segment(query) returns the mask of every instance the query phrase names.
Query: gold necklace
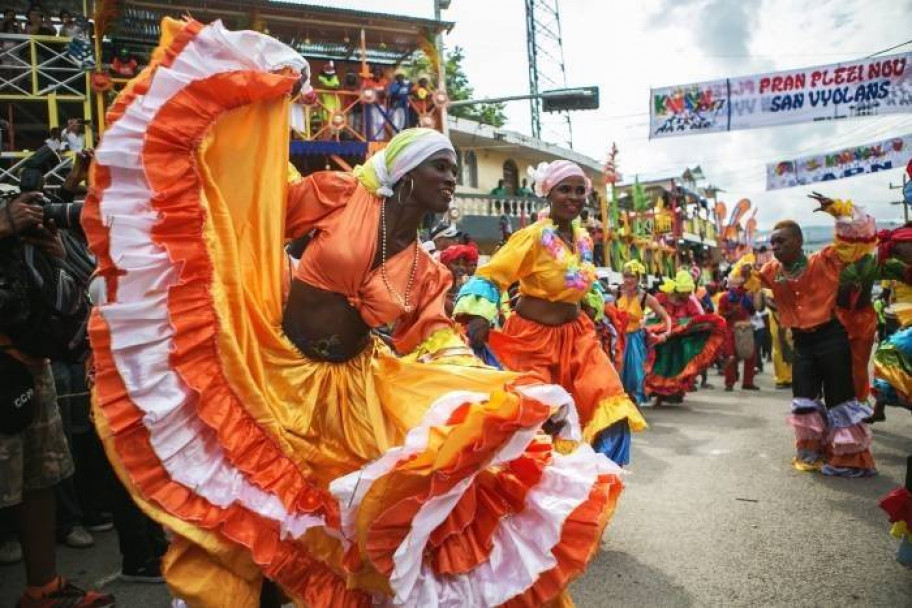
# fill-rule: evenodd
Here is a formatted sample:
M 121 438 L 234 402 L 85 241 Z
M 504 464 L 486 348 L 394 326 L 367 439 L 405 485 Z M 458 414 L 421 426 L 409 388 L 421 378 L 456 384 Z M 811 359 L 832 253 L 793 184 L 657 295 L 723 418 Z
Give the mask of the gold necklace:
M 394 297 L 407 313 L 411 312 L 412 308 L 409 300 L 417 270 L 419 251 L 419 245 L 416 237 L 413 259 L 411 269 L 405 291 L 404 296 L 399 294 L 391 285 L 387 273 L 386 265 L 387 259 L 387 233 L 386 210 L 386 202 L 381 203 L 381 229 L 382 233 L 381 244 L 381 275 L 385 286 L 389 294 Z

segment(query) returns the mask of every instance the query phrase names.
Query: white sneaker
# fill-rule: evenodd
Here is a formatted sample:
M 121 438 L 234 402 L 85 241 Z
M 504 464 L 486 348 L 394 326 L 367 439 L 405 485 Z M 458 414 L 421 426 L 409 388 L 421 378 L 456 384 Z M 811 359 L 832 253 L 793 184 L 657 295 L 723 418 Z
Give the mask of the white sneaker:
M 72 548 L 88 548 L 94 546 L 95 541 L 92 535 L 82 526 L 74 526 L 68 534 L 64 538 L 64 544 Z
M 0 565 L 11 565 L 20 562 L 23 558 L 22 548 L 18 540 L 12 539 L 8 539 L 6 540 L 0 541 Z

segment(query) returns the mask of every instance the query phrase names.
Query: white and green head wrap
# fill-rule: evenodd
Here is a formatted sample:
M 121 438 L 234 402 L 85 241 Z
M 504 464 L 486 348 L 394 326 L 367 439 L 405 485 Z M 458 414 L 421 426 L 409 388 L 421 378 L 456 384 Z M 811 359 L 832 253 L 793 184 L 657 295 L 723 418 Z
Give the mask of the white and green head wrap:
M 389 197 L 393 195 L 393 187 L 410 171 L 439 151 L 448 150 L 455 153 L 454 147 L 447 137 L 435 130 L 424 128 L 404 129 L 394 137 L 384 149 L 374 154 L 365 164 L 355 167 L 354 175 L 369 192 L 381 197 Z

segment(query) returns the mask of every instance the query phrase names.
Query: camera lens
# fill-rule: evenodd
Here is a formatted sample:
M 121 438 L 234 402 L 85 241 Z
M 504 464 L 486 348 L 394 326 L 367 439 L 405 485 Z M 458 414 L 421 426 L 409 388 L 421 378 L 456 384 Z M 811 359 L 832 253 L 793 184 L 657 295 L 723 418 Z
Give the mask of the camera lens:
M 80 219 L 83 203 L 49 203 L 43 206 L 43 221 L 46 223 L 52 219 L 58 228 L 70 230 L 75 229 L 81 229 Z

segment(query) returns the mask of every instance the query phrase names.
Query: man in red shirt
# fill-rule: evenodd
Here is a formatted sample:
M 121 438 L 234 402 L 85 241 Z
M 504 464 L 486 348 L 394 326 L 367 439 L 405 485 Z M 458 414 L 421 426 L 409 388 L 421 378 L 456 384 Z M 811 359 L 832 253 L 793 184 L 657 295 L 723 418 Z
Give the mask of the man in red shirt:
M 732 392 L 737 381 L 738 371 L 738 360 L 735 347 L 735 327 L 746 322 L 750 326 L 750 320 L 757 308 L 757 304 L 754 297 L 743 287 L 743 282 L 737 275 L 730 277 L 731 288 L 719 299 L 718 314 L 726 320 L 727 328 L 726 332 L 725 351 L 727 358 L 725 369 L 725 391 Z M 742 390 L 756 391 L 760 389 L 754 383 L 754 377 L 756 369 L 756 356 L 752 353 L 750 357 L 744 360 L 744 367 L 742 379 Z
M 853 307 L 846 286 L 840 284 L 840 275 L 844 269 L 867 253 L 873 246 L 876 230 L 873 218 L 848 202 L 836 201 L 814 194 L 822 209 L 838 219 L 835 243 L 807 257 L 802 250 L 803 236 L 800 227 L 794 221 L 782 221 L 775 225 L 770 241 L 775 259 L 767 263 L 760 271 L 761 281 L 773 292 L 782 325 L 792 329 L 795 349 L 792 411 L 789 421 L 795 432 L 797 452 L 792 464 L 799 470 L 818 470 L 827 475 L 862 477 L 876 474 L 874 459 L 870 452 L 871 435 L 863 419 L 870 415 L 870 408 L 857 400 L 853 376 L 853 362 L 848 333 L 840 319 L 852 314 Z

